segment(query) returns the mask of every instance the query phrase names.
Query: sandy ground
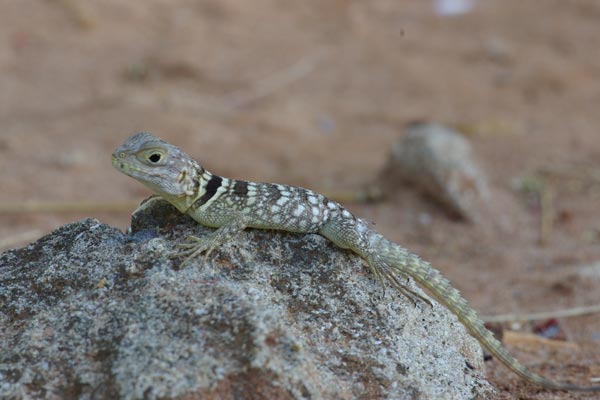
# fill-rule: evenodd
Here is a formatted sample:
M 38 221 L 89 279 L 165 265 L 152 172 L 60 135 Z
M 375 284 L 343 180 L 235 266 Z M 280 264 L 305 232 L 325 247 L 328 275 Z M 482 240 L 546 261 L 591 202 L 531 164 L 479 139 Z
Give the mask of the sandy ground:
M 594 0 L 563 1 L 481 0 L 470 13 L 452 17 L 435 15 L 430 1 L 375 0 L 370 2 L 345 0 L 286 2 L 274 0 L 118 1 L 0 1 L 0 244 L 4 249 L 31 241 L 65 223 L 88 216 L 125 229 L 131 207 L 115 203 L 135 202 L 149 194 L 142 186 L 111 169 L 110 152 L 133 132 L 146 129 L 185 149 L 214 172 L 231 177 L 296 184 L 324 192 L 360 190 L 374 181 L 405 124 L 415 120 L 435 121 L 461 128 L 472 142 L 478 159 L 493 187 L 494 224 L 467 224 L 448 219 L 442 209 L 401 185 L 382 203 L 348 205 L 353 212 L 377 223 L 378 230 L 426 258 L 445 273 L 482 314 L 524 313 L 600 303 L 600 111 L 600 3 Z M 544 347 L 534 342 L 508 343 L 516 356 L 534 370 L 552 378 L 589 383 L 589 377 L 600 377 L 600 317 L 594 314 L 556 321 L 566 342 Z M 594 398 L 584 394 L 554 393 L 537 389 L 490 361 L 487 374 L 506 399 Z M 33 209 L 89 207 L 80 212 L 21 212 L 31 201 Z M 529 333 L 541 323 L 503 326 Z M 116 204 L 119 211 L 103 210 Z

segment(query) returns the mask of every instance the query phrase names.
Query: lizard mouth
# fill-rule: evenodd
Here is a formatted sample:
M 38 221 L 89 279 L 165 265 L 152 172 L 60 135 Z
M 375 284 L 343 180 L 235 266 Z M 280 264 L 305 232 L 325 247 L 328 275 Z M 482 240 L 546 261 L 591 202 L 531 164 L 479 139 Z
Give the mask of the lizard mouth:
M 113 154 L 112 153 L 111 160 L 112 164 L 114 168 L 130 176 L 138 170 L 130 164 L 125 162 L 124 160 L 117 155 Z
M 134 173 L 136 169 L 119 157 L 117 155 L 113 154 L 111 158 L 112 166 L 119 171 L 129 176 L 133 176 L 132 174 Z
M 119 170 L 124 170 L 125 166 L 123 163 L 118 160 L 118 156 L 117 158 L 113 153 L 111 159 L 112 163 L 113 167 L 114 167 Z

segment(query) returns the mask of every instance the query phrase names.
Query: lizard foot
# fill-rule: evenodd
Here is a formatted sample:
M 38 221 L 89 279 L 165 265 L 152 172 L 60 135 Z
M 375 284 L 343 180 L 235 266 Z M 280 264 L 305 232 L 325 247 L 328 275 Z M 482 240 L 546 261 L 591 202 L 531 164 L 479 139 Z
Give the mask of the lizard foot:
M 207 258 L 219 244 L 215 232 L 202 237 L 190 236 L 187 238 L 193 242 L 191 243 L 181 243 L 177 245 L 177 247 L 184 250 L 169 254 L 171 258 L 185 257 L 184 261 L 181 263 L 181 267 L 186 265 L 195 258 L 204 253 L 203 262 L 205 262 Z

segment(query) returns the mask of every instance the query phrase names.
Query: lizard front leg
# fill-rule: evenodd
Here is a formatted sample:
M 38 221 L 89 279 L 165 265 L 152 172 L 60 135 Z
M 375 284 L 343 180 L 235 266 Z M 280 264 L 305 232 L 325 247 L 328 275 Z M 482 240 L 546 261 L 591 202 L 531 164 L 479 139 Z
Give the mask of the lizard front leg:
M 231 239 L 244 230 L 248 225 L 248 218 L 241 214 L 235 214 L 232 219 L 214 231 L 205 236 L 199 237 L 191 235 L 187 238 L 193 242 L 179 244 L 178 247 L 186 250 L 178 252 L 172 254 L 172 257 L 186 257 L 180 266 L 188 264 L 192 260 L 201 254 L 205 252 L 204 261 L 210 255 L 212 251 Z

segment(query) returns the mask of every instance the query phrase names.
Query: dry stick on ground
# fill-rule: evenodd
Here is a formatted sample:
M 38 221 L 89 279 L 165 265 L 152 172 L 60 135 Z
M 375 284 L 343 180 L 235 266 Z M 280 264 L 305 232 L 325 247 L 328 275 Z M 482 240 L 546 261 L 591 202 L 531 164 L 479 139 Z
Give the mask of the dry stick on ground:
M 554 185 L 550 184 L 549 180 L 545 181 L 539 194 L 541 211 L 540 214 L 539 241 L 540 245 L 544 245 L 548 243 L 552 234 L 556 212 L 554 204 L 555 194 L 555 189 Z
M 91 212 L 129 212 L 140 204 L 142 200 L 134 201 L 104 202 L 60 202 L 32 201 L 9 203 L 0 203 L 0 215 L 5 214 L 15 214 L 34 213 L 38 212 L 45 213 Z M 380 199 L 380 193 L 373 191 L 360 191 L 350 192 L 323 192 L 330 198 L 337 201 L 352 202 L 368 202 Z
M 486 322 L 500 322 L 523 321 L 528 321 L 543 320 L 553 318 L 562 318 L 571 317 L 600 312 L 600 304 L 595 304 L 597 305 L 584 306 L 552 311 L 524 314 L 507 314 L 492 316 L 482 316 L 482 320 Z
M 577 343 L 568 341 L 550 339 L 534 334 L 507 330 L 503 334 L 503 343 L 512 347 L 517 346 L 522 346 L 530 349 L 535 348 L 543 347 L 556 349 L 561 348 L 573 351 L 579 351 L 580 347 Z
M 176 96 L 171 96 L 165 93 L 170 106 L 179 109 L 191 109 L 195 112 L 202 111 L 224 115 L 226 115 L 264 99 L 299 81 L 312 73 L 317 67 L 325 54 L 322 49 L 312 54 L 304 56 L 294 63 L 280 70 L 265 78 L 249 84 L 250 89 L 242 89 L 231 92 L 222 96 L 199 96 L 195 92 L 193 96 L 181 96 L 181 92 Z M 140 100 L 146 102 L 146 99 Z
M 140 202 L 130 201 L 102 203 L 96 202 L 59 202 L 29 201 L 20 203 L 10 203 L 0 204 L 0 214 L 17 214 L 43 212 L 48 213 L 86 212 L 100 211 L 101 212 L 117 212 L 130 211 L 132 207 L 136 207 Z
M 82 2 L 71 0 L 57 0 L 58 5 L 62 7 L 68 14 L 71 19 L 76 23 L 79 28 L 84 29 L 88 29 L 92 27 L 96 24 L 96 21 L 89 11 L 84 2 Z
M 5 238 L 0 238 L 0 251 L 11 248 L 16 245 L 24 243 L 30 242 L 38 238 L 42 235 L 42 231 L 35 229 L 16 234 Z
M 600 168 L 574 165 L 549 165 L 538 168 L 538 173 L 544 177 L 549 177 L 566 180 L 579 180 L 594 184 L 600 184 Z
M 303 57 L 298 61 L 284 69 L 275 73 L 268 77 L 255 82 L 250 90 L 239 90 L 225 96 L 225 106 L 231 109 L 236 109 L 244 107 L 252 103 L 262 99 L 300 80 L 310 74 L 317 66 L 323 55 L 323 51 L 317 51 L 316 53 Z

